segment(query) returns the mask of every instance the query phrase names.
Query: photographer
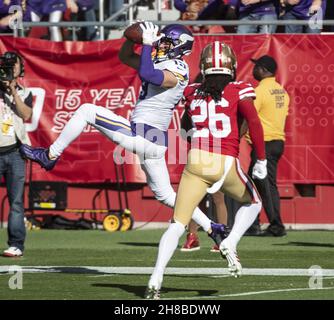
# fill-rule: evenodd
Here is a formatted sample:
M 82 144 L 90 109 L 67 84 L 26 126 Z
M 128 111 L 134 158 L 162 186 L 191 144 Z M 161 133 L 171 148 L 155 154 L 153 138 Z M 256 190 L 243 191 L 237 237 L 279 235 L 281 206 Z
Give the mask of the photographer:
M 9 248 L 3 252 L 3 256 L 10 257 L 17 257 L 23 255 L 25 235 L 24 210 L 23 196 L 25 177 L 25 162 L 19 154 L 18 147 L 23 143 L 30 143 L 29 139 L 25 130 L 24 121 L 30 119 L 32 112 L 32 95 L 30 91 L 17 83 L 17 79 L 24 76 L 24 68 L 22 59 L 16 52 L 6 52 L 0 59 L 0 158 L 0 177 L 4 176 L 7 188 L 10 210 L 8 220 L 8 242 Z

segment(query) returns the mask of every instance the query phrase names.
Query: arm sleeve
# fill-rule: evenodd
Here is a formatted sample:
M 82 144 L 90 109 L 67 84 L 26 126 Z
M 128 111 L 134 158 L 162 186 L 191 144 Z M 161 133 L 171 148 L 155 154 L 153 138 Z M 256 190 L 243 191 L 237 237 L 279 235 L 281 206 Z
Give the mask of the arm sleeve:
M 257 155 L 258 159 L 264 159 L 266 158 L 265 154 L 264 139 L 263 129 L 252 100 L 248 99 L 238 101 L 238 109 L 241 115 L 246 119 L 249 129 L 249 133 Z
M 148 45 L 144 45 L 142 49 L 141 57 L 140 58 L 139 75 L 142 80 L 153 84 L 160 87 L 164 80 L 164 74 L 162 70 L 156 69 L 154 67 L 153 62 L 151 56 L 152 48 L 153 47 Z

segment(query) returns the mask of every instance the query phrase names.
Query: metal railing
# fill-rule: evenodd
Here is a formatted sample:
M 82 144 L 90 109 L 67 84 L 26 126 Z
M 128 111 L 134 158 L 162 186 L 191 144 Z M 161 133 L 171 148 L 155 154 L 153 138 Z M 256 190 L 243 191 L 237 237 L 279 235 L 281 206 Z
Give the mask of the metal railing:
M 105 28 L 109 28 L 113 27 L 124 28 L 131 24 L 132 20 L 118 21 L 111 21 L 108 19 L 105 21 L 81 21 L 73 22 L 69 21 L 53 22 L 48 22 L 44 21 L 40 22 L 23 22 L 23 28 L 40 27 L 47 27 L 56 26 L 66 28 L 73 28 L 74 33 L 76 28 L 80 28 L 84 27 L 93 26 L 99 27 L 100 31 L 100 40 L 105 40 Z M 264 25 L 272 25 L 281 26 L 290 25 L 305 26 L 309 25 L 309 22 L 304 20 L 282 20 L 272 21 L 268 23 L 268 21 L 256 21 L 258 20 L 250 21 L 231 20 L 227 21 L 215 20 L 211 20 L 179 21 L 178 19 L 177 23 L 188 26 L 201 26 L 206 25 L 208 26 L 213 25 L 228 26 L 251 25 L 255 25 L 259 26 Z M 158 25 L 165 25 L 177 22 L 175 21 L 163 21 L 155 20 L 154 23 Z M 334 26 L 334 20 L 324 20 L 320 22 L 324 26 Z M 19 30 L 14 30 L 14 36 L 21 36 L 18 31 Z M 120 10 L 120 11 L 114 14 L 115 17 L 117 13 L 117 17 L 124 12 Z M 139 0 L 136 0 L 137 3 Z
M 76 29 L 85 27 L 94 26 L 99 28 L 99 40 L 105 40 L 105 28 L 110 28 L 114 27 L 119 28 L 124 28 L 134 22 L 134 8 L 141 0 L 128 0 L 128 4 L 122 6 L 122 8 L 105 20 L 104 19 L 105 15 L 104 8 L 105 0 L 99 0 L 99 21 L 80 21 L 74 22 L 70 21 L 52 22 L 43 21 L 41 22 L 23 22 L 23 29 L 14 29 L 13 32 L 14 36 L 24 36 L 24 29 L 34 27 L 50 27 L 54 26 L 66 28 L 72 28 L 72 40 L 76 39 Z M 204 25 L 209 26 L 213 25 L 226 26 L 255 25 L 257 26 L 268 25 L 284 26 L 286 25 L 305 26 L 310 25 L 310 20 L 286 20 L 264 21 L 260 20 L 252 21 L 228 20 L 193 20 L 183 21 L 177 20 L 178 24 L 189 26 L 202 26 Z M 162 21 L 162 0 L 155 0 L 156 16 L 156 20 L 151 21 L 158 25 L 165 25 L 173 23 L 177 23 L 175 20 L 171 21 L 166 20 Z M 334 20 L 324 20 L 319 19 L 311 21 L 311 26 L 314 28 L 320 28 L 323 26 L 334 26 Z M 128 20 L 120 21 L 116 21 L 116 19 L 126 14 Z
M 105 0 L 99 0 L 99 21 L 78 21 L 74 22 L 70 21 L 52 22 L 48 22 L 44 21 L 40 22 L 23 22 L 23 29 L 14 29 L 13 33 L 15 37 L 24 36 L 24 29 L 34 27 L 50 27 L 54 26 L 66 28 L 72 28 L 72 40 L 76 39 L 76 29 L 85 27 L 94 26 L 99 28 L 99 40 L 105 40 L 105 28 L 110 28 L 115 27 L 120 28 L 124 28 L 133 23 L 134 19 L 134 8 L 141 0 L 129 0 L 129 3 L 123 6 L 122 8 L 105 20 L 104 19 L 105 14 L 104 9 Z M 252 25 L 260 26 L 263 25 L 272 25 L 281 26 L 290 25 L 305 26 L 309 25 L 309 20 L 276 20 L 269 23 L 266 21 L 253 21 L 227 20 L 194 20 L 182 21 L 178 20 L 177 23 L 188 26 L 201 26 L 205 25 L 208 26 L 212 25 L 227 26 Z M 156 14 L 156 21 L 151 21 L 158 25 L 165 25 L 177 22 L 175 21 L 168 21 L 166 20 L 162 21 L 162 0 L 155 0 Z M 334 26 L 334 20 L 316 20 L 316 26 Z M 123 14 L 127 13 L 127 20 L 121 21 L 115 21 Z
M 99 0 L 99 22 L 102 23 L 104 22 L 104 0 Z M 100 26 L 100 40 L 104 40 L 105 38 L 104 27 L 102 26 Z
M 268 22 L 269 21 L 256 20 L 252 21 L 230 20 L 226 21 L 220 20 L 191 20 L 183 21 L 179 20 L 175 21 L 165 20 L 164 21 L 152 20 L 152 22 L 158 25 L 165 25 L 169 24 L 174 23 L 191 26 L 206 25 L 236 26 L 241 25 L 275 25 L 279 26 L 292 25 L 305 25 L 305 26 L 309 24 L 307 20 L 280 20 Z M 127 26 L 130 24 L 130 20 L 122 21 L 107 21 L 102 22 L 92 21 L 80 21 L 74 22 L 70 21 L 52 22 L 43 21 L 39 22 L 23 22 L 23 27 L 47 27 L 51 26 L 68 27 L 73 27 L 102 26 L 106 27 L 117 26 Z M 334 20 L 323 20 L 321 25 L 334 26 Z

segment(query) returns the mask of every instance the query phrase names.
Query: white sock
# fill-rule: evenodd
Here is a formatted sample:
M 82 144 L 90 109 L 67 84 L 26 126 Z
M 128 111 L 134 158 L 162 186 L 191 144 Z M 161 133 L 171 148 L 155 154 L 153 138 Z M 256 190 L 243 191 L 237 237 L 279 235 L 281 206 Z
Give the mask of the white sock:
M 233 227 L 229 235 L 224 241 L 229 243 L 235 250 L 237 246 L 237 245 L 241 238 L 251 225 L 252 225 L 260 211 L 262 206 L 261 202 L 257 202 L 259 203 L 254 203 L 249 205 L 245 205 L 243 206 L 237 211 Z
M 172 257 L 177 247 L 180 238 L 183 234 L 185 230 L 185 226 L 179 222 L 175 221 L 176 222 L 170 224 L 168 228 L 163 235 L 160 241 L 158 255 L 155 267 L 150 279 L 149 284 L 150 287 L 155 287 L 156 289 L 160 289 L 165 269 L 169 261 Z
M 49 148 L 49 154 L 50 158 L 58 158 L 69 145 L 73 141 L 77 138 L 88 124 L 85 113 L 85 108 L 80 107 L 72 117 L 67 123 L 59 136 Z
M 205 232 L 208 232 L 211 228 L 211 220 L 197 207 L 196 207 L 193 213 L 192 218 L 196 223 L 202 227 Z

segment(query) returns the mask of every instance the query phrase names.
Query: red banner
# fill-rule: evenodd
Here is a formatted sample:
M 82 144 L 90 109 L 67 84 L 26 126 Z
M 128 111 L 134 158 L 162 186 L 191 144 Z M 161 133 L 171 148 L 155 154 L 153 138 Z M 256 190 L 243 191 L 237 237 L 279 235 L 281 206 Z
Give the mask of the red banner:
M 199 72 L 198 68 L 200 51 L 209 41 L 216 40 L 224 41 L 233 47 L 238 57 L 238 79 L 257 84 L 252 77 L 252 64 L 249 60 L 265 54 L 272 55 L 278 62 L 278 80 L 287 90 L 291 98 L 290 111 L 286 127 L 287 137 L 285 152 L 279 166 L 278 178 L 280 182 L 295 183 L 334 183 L 334 51 L 334 37 L 325 35 L 266 35 L 248 36 L 232 35 L 234 36 L 196 37 L 193 53 L 186 59 L 190 66 L 192 81 Z M 103 106 L 129 119 L 140 89 L 140 81 L 135 71 L 122 64 L 118 58 L 118 53 L 123 40 L 117 40 L 93 42 L 68 42 L 56 43 L 37 39 L 2 37 L 0 41 L 1 52 L 8 50 L 18 51 L 24 58 L 26 73 L 23 84 L 30 88 L 34 95 L 34 117 L 27 127 L 34 146 L 49 146 L 59 134 L 70 117 L 81 104 L 88 102 Z M 113 150 L 115 145 L 90 126 L 66 150 L 55 169 L 48 173 L 34 164 L 33 180 L 61 180 L 75 183 L 84 182 L 101 182 L 115 179 L 115 169 L 113 163 Z M 177 134 L 175 130 L 179 128 L 182 105 L 175 110 L 169 133 L 172 143 L 168 157 L 169 166 L 172 181 L 178 183 L 183 166 L 179 164 L 178 140 L 173 139 Z M 128 164 L 125 169 L 128 182 L 145 182 L 145 177 L 138 165 Z M 185 160 L 182 154 L 181 163 Z

